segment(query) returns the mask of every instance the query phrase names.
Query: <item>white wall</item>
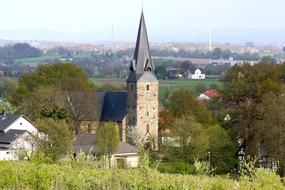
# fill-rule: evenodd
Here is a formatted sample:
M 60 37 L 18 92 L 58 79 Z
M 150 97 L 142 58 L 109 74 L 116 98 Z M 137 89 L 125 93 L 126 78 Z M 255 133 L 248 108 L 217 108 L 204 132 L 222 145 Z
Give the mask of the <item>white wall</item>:
M 33 134 L 36 134 L 37 133 L 37 129 L 33 126 L 33 124 L 22 116 L 21 116 L 16 120 L 8 127 L 3 131 L 6 132 L 11 129 L 20 130 L 26 130 Z
M 139 156 L 137 155 L 133 156 L 128 156 L 126 157 L 127 161 L 127 167 L 130 168 L 134 168 L 138 167 L 139 161 Z
M 211 99 L 207 96 L 203 94 L 200 94 L 198 97 L 199 100 L 209 100 Z
M 11 152 L 11 150 L 0 150 L 0 160 L 15 160 L 15 158 Z

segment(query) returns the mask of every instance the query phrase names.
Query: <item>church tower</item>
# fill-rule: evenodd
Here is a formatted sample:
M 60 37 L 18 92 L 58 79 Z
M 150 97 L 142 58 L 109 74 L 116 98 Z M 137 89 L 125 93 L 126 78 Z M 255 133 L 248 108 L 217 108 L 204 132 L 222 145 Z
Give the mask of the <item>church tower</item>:
M 128 121 L 128 126 L 139 127 L 144 131 L 146 135 L 149 135 L 153 143 L 151 145 L 153 149 L 158 149 L 158 89 L 158 81 L 155 76 L 155 67 L 153 63 L 151 58 L 149 44 L 145 22 L 144 15 L 142 11 L 138 32 L 135 50 L 133 58 L 130 64 L 130 72 L 127 81 L 127 99 Z

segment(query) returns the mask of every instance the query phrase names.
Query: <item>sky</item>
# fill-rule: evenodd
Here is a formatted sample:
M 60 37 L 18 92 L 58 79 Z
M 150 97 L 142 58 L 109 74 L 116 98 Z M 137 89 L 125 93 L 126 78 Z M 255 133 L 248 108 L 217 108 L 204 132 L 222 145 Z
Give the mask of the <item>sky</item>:
M 273 40 L 284 40 L 285 32 L 283 36 L 282 33 L 285 29 L 285 0 L 177 0 L 144 0 L 143 5 L 149 36 L 155 41 L 189 41 L 193 40 L 202 41 L 207 39 L 207 28 L 211 23 L 213 26 L 213 37 L 216 31 L 216 39 L 220 38 L 221 34 L 227 38 L 234 40 L 235 37 L 231 37 L 230 33 L 238 33 L 242 35 L 237 37 L 237 39 L 242 38 L 247 41 L 258 30 L 265 40 L 271 36 L 273 31 L 278 31 Z M 2 0 L 0 3 L 0 39 L 7 38 L 12 38 L 19 34 L 16 31 L 30 30 L 30 38 L 33 38 L 34 30 L 49 32 L 57 32 L 58 36 L 65 34 L 82 40 L 89 37 L 95 40 L 107 40 L 112 38 L 112 34 L 111 29 L 113 24 L 113 39 L 120 41 L 134 41 L 137 30 L 140 14 L 142 7 L 142 0 Z M 250 30 L 250 35 L 245 34 Z

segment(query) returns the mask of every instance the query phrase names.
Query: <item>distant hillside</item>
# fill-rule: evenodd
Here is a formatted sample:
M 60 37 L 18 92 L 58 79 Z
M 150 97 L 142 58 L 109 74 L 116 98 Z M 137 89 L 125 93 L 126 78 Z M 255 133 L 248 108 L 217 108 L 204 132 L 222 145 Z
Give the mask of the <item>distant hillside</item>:
M 2 59 L 7 62 L 11 61 L 15 59 L 30 58 L 34 57 L 38 57 L 42 56 L 43 52 L 41 50 L 31 46 L 29 44 L 25 43 L 17 43 L 17 44 L 0 47 L 0 59 Z

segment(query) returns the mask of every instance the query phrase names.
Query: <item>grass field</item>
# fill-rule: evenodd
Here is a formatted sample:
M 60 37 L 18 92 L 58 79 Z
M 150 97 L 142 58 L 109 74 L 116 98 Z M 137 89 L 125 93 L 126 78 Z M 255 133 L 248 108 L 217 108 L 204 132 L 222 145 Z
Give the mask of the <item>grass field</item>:
M 18 59 L 14 61 L 17 63 L 21 63 L 27 65 L 33 66 L 37 66 L 39 64 L 45 64 L 54 62 L 59 59 L 60 59 L 60 56 L 52 55 L 45 55 L 45 56 L 30 58 Z
M 195 89 L 196 84 L 200 82 L 205 84 L 205 85 L 209 87 L 209 86 L 214 84 L 215 85 L 221 86 L 222 84 L 222 82 L 220 82 L 218 77 L 217 76 L 209 79 L 201 80 L 160 80 L 159 83 L 159 97 L 160 101 L 164 99 L 167 95 L 177 89 L 182 88 L 188 89 L 192 91 L 196 96 Z M 120 86 L 124 87 L 126 79 L 116 79 L 96 78 L 91 78 L 90 80 L 94 81 L 96 85 L 103 85 L 110 84 L 116 86 Z

